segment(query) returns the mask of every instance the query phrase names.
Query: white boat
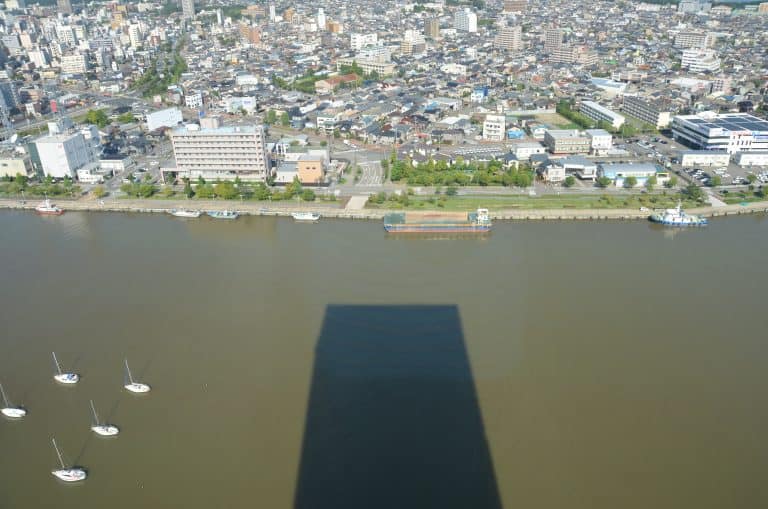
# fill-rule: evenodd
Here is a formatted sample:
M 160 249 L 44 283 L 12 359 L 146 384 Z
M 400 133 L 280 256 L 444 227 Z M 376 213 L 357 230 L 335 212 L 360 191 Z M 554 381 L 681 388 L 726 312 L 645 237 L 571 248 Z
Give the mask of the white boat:
M 129 383 L 124 385 L 125 389 L 131 392 L 138 393 L 148 393 L 151 389 L 149 385 L 143 383 L 135 382 L 132 377 L 132 374 L 129 367 L 127 359 L 125 359 L 125 365 L 129 381 Z
M 0 384 L 0 392 L 2 395 L 4 406 L 0 411 L 4 416 L 15 419 L 22 418 L 27 414 L 26 410 L 20 407 L 16 407 L 10 403 L 4 391 L 2 384 Z
M 295 221 L 307 221 L 311 222 L 318 221 L 321 217 L 319 213 L 309 212 L 293 212 L 291 215 Z
M 56 367 L 57 373 L 53 377 L 57 382 L 70 385 L 75 384 L 79 381 L 79 375 L 75 373 L 63 373 L 58 362 L 55 352 L 52 352 L 53 359 Z
M 57 455 L 61 468 L 51 471 L 52 475 L 65 482 L 75 482 L 85 480 L 88 475 L 84 469 L 76 467 L 67 467 L 64 462 L 61 454 L 54 439 L 52 437 L 52 442 L 57 454 Z
M 60 215 L 64 213 L 64 210 L 57 206 L 53 204 L 47 198 L 35 208 L 36 212 L 41 215 Z
M 90 400 L 90 404 L 93 415 L 94 421 L 94 425 L 91 426 L 91 430 L 97 434 L 103 436 L 116 436 L 119 432 L 119 428 L 113 425 L 102 423 L 100 422 L 94 405 L 93 400 Z
M 704 226 L 708 224 L 708 220 L 702 217 L 688 214 L 682 210 L 681 203 L 678 202 L 677 208 L 667 209 L 662 213 L 653 214 L 648 218 L 654 222 L 669 226 Z
M 226 210 L 222 211 L 211 211 L 206 213 L 211 217 L 217 219 L 237 219 L 240 215 L 235 211 Z
M 178 209 L 174 209 L 169 212 L 175 217 L 190 218 L 197 218 L 201 216 L 201 211 L 197 210 Z

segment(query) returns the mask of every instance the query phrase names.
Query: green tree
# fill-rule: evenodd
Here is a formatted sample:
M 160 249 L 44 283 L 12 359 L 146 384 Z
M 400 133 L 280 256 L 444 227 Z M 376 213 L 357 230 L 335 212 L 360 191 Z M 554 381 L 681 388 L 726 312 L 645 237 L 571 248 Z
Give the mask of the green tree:
M 695 184 L 691 183 L 682 190 L 681 193 L 684 197 L 694 201 L 702 201 L 704 198 L 704 194 L 701 188 Z
M 288 113 L 287 112 L 283 112 L 280 117 L 280 122 L 283 127 L 287 127 L 290 126 L 290 117 Z
M 118 118 L 118 122 L 123 123 L 130 123 L 135 122 L 136 119 L 132 112 L 129 111 L 120 115 Z
M 168 198 L 172 197 L 174 194 L 174 190 L 172 185 L 164 185 L 162 188 L 161 193 L 163 197 Z
M 152 196 L 157 190 L 156 186 L 148 182 L 143 182 L 145 183 L 138 184 L 138 188 L 137 195 L 143 198 L 148 198 Z
M 302 192 L 302 186 L 300 181 L 297 175 L 290 184 L 286 185 L 285 190 L 285 194 L 287 198 L 291 198 Z
M 269 199 L 271 193 L 268 187 L 264 183 L 260 182 L 256 186 L 254 190 L 254 198 L 261 201 Z
M 28 178 L 27 176 L 20 173 L 17 173 L 14 179 L 14 182 L 19 186 L 20 190 L 26 190 L 28 186 Z
M 184 185 L 184 195 L 188 198 L 192 198 L 195 194 L 190 181 L 187 177 L 183 179 Z
M 233 183 L 231 182 L 220 182 L 215 185 L 214 190 L 215 195 L 220 198 L 228 200 L 236 198 L 238 196 L 238 192 Z
M 748 173 L 746 176 L 747 180 L 748 180 L 749 184 L 753 184 L 757 181 L 757 177 L 756 175 L 752 173 Z
M 569 188 L 575 185 L 575 179 L 572 175 L 568 175 L 565 179 L 563 183 L 563 187 Z
M 718 175 L 713 175 L 709 180 L 708 186 L 712 187 L 716 187 L 722 185 L 722 180 L 720 176 Z
M 673 188 L 674 187 L 678 184 L 678 180 L 676 176 L 672 175 L 664 184 L 664 186 L 669 189 Z
M 637 178 L 633 176 L 628 176 L 624 178 L 623 183 L 623 187 L 630 189 L 634 188 L 637 184 Z
M 107 114 L 101 109 L 92 109 L 87 112 L 85 119 L 88 123 L 97 125 L 99 127 L 103 127 L 107 125 L 109 121 Z
M 264 122 L 268 125 L 274 125 L 277 121 L 277 113 L 273 110 L 270 109 L 266 114 Z
M 652 176 L 645 180 L 645 188 L 649 191 L 647 192 L 652 192 L 654 188 L 658 181 L 656 176 Z
M 204 186 L 206 183 L 205 179 L 201 176 L 199 176 L 197 180 L 197 186 L 200 187 Z
M 303 201 L 309 201 L 307 202 L 315 201 L 316 197 L 315 192 L 311 189 L 304 189 L 301 194 L 301 197 Z
M 612 182 L 612 181 L 609 177 L 603 176 L 596 179 L 596 185 L 601 188 L 605 188 L 609 186 Z
M 99 199 L 103 198 L 107 194 L 105 189 L 104 186 L 98 185 L 100 186 L 97 186 L 92 189 L 92 193 L 95 198 Z
M 196 189 L 196 197 L 203 199 L 209 199 L 214 197 L 215 193 L 213 185 L 209 184 L 202 185 L 198 185 Z

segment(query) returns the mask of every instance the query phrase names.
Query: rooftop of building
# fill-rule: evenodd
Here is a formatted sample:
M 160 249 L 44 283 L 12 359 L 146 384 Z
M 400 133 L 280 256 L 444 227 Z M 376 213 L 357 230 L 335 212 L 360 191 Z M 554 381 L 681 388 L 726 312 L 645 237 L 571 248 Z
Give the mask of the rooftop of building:
M 707 112 L 702 114 L 692 115 L 681 115 L 674 118 L 693 124 L 698 128 L 707 129 L 721 129 L 732 132 L 739 131 L 768 132 L 768 120 L 762 119 L 748 113 L 732 113 L 718 114 Z

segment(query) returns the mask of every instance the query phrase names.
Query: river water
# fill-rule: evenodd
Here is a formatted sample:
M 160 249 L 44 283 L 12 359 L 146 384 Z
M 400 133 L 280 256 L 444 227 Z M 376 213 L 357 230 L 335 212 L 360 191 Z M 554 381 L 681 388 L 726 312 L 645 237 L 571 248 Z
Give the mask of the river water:
M 0 223 L 0 379 L 12 401 L 29 409 L 28 417 L 16 423 L 0 417 L 0 508 L 267 507 L 271 508 L 436 507 L 590 509 L 768 507 L 768 436 L 766 311 L 768 219 L 757 216 L 713 220 L 708 228 L 671 232 L 642 222 L 499 223 L 486 238 L 389 238 L 378 223 L 324 220 L 316 224 L 296 224 L 284 218 L 241 218 L 233 222 L 148 215 L 69 213 L 53 219 L 22 212 L 1 212 Z M 67 460 L 88 468 L 88 480 L 66 486 L 49 475 L 57 460 L 49 439 L 55 436 Z M 92 398 L 102 418 L 121 427 L 121 435 L 108 439 L 91 434 L 88 400 Z M 53 349 L 64 367 L 83 376 L 76 387 L 57 386 L 51 377 Z M 136 378 L 153 386 L 150 394 L 134 395 L 122 390 L 126 357 Z

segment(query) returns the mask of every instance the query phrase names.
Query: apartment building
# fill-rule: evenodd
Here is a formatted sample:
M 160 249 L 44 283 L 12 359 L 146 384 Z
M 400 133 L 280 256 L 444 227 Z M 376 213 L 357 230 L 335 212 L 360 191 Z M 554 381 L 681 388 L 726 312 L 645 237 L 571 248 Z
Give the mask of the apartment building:
M 464 8 L 456 11 L 454 18 L 454 26 L 457 31 L 461 31 L 473 33 L 477 33 L 477 15 L 469 8 Z
M 616 113 L 609 109 L 593 101 L 582 101 L 579 106 L 580 113 L 597 122 L 603 121 L 607 122 L 615 129 L 619 129 L 624 123 L 626 119 L 623 115 Z
M 526 11 L 527 7 L 527 0 L 504 0 L 503 7 L 503 12 L 508 13 L 522 13 Z
M 577 130 L 546 130 L 544 138 L 544 143 L 552 154 L 564 154 L 589 153 L 591 146 L 591 139 L 583 133 Z
M 494 46 L 497 48 L 508 51 L 518 51 L 522 49 L 522 30 L 521 26 L 517 25 L 515 26 L 508 26 L 501 28 L 494 41 Z
M 87 62 L 84 54 L 73 54 L 71 55 L 63 55 L 60 60 L 61 74 L 84 74 L 87 69 Z
M 430 18 L 425 24 L 425 35 L 432 39 L 438 39 L 440 34 L 440 26 L 438 18 Z
M 358 51 L 366 46 L 378 44 L 378 37 L 376 33 L 351 33 L 350 36 L 350 46 L 352 50 Z
M 505 134 L 505 117 L 502 115 L 487 115 L 483 124 L 483 139 L 491 141 L 503 141 Z
M 711 46 L 713 41 L 709 34 L 695 31 L 681 31 L 675 37 L 674 46 L 678 48 L 685 49 L 693 48 L 698 49 L 704 49 Z
M 660 129 L 667 127 L 670 123 L 671 119 L 671 113 L 662 103 L 639 97 L 631 96 L 624 96 L 622 112 L 627 115 Z
M 683 51 L 682 56 L 681 67 L 689 70 L 692 72 L 716 72 L 720 70 L 721 63 L 715 52 L 711 50 L 691 49 L 687 49 Z
M 177 177 L 186 177 L 192 180 L 202 177 L 207 180 L 233 180 L 238 177 L 241 181 L 262 182 L 269 178 L 270 164 L 267 153 L 265 136 L 262 126 L 258 125 L 205 128 L 193 124 L 173 130 L 171 138 L 176 164 Z

